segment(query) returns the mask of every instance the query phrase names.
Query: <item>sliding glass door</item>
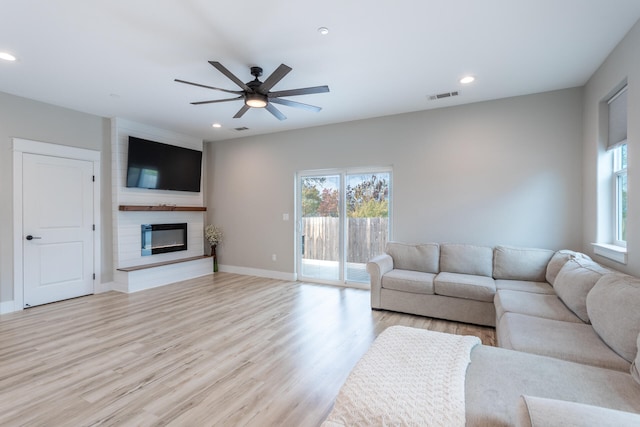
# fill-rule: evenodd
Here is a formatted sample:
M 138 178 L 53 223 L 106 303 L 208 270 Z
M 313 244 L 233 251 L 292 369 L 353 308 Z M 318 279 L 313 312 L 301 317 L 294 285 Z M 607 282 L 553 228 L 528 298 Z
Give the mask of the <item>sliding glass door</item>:
M 369 259 L 383 252 L 389 236 L 389 201 L 391 172 L 387 171 L 374 173 L 354 173 L 346 175 L 346 233 L 346 281 L 369 283 L 369 276 L 366 271 L 366 264 Z
M 341 210 L 340 201 L 341 175 L 310 175 L 300 177 L 300 206 L 298 210 L 301 215 L 299 222 L 301 230 L 300 242 L 301 246 L 299 269 L 300 275 L 307 278 L 325 281 L 338 281 L 342 278 L 340 273 L 341 247 L 341 223 L 340 218 Z
M 332 283 L 354 282 L 368 284 L 369 277 L 366 271 L 366 263 L 370 258 L 383 252 L 390 233 L 391 170 L 383 169 L 347 171 L 299 172 L 297 181 L 298 243 L 298 271 L 301 279 Z

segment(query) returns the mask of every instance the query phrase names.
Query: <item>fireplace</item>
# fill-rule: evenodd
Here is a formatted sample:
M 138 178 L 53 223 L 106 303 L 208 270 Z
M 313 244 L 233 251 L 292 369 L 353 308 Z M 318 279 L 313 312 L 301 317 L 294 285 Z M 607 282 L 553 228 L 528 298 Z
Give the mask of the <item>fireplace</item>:
M 141 255 L 145 256 L 177 251 L 187 250 L 187 223 L 178 223 L 174 224 L 141 224 Z

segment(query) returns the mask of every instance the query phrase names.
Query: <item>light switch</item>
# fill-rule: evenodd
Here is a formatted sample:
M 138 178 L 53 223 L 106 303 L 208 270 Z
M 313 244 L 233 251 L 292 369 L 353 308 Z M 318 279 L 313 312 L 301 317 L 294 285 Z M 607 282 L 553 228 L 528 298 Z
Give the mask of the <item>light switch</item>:
M 289 219 L 289 214 L 287 213 L 283 213 L 282 217 L 283 221 L 288 221 Z

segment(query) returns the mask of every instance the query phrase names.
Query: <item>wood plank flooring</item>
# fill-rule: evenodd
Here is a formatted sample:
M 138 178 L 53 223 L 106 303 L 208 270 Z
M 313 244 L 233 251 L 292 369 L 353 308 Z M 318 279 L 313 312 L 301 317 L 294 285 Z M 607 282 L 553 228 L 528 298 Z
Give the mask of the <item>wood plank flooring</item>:
M 111 292 L 60 302 L 0 316 L 0 426 L 21 426 L 318 426 L 330 411 L 336 394 L 350 371 L 377 335 L 389 326 L 397 324 L 447 332 L 480 336 L 484 344 L 495 345 L 494 329 L 370 309 L 368 291 L 297 282 L 290 282 L 224 273 L 211 275 L 133 294 Z

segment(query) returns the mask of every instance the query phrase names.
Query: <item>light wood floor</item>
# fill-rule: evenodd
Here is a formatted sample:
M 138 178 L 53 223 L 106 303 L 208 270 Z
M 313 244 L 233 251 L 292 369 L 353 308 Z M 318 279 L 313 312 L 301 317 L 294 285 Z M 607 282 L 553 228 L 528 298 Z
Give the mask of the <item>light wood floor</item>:
M 478 335 L 485 344 L 494 345 L 494 329 L 369 309 L 369 291 L 220 273 L 204 277 L 134 294 L 110 292 L 61 302 L 0 316 L 0 426 L 71 426 L 116 425 L 137 426 L 160 425 L 181 426 L 240 425 L 263 426 L 318 426 L 326 416 L 340 387 L 354 365 L 377 335 L 387 327 L 398 324 L 453 333 Z

